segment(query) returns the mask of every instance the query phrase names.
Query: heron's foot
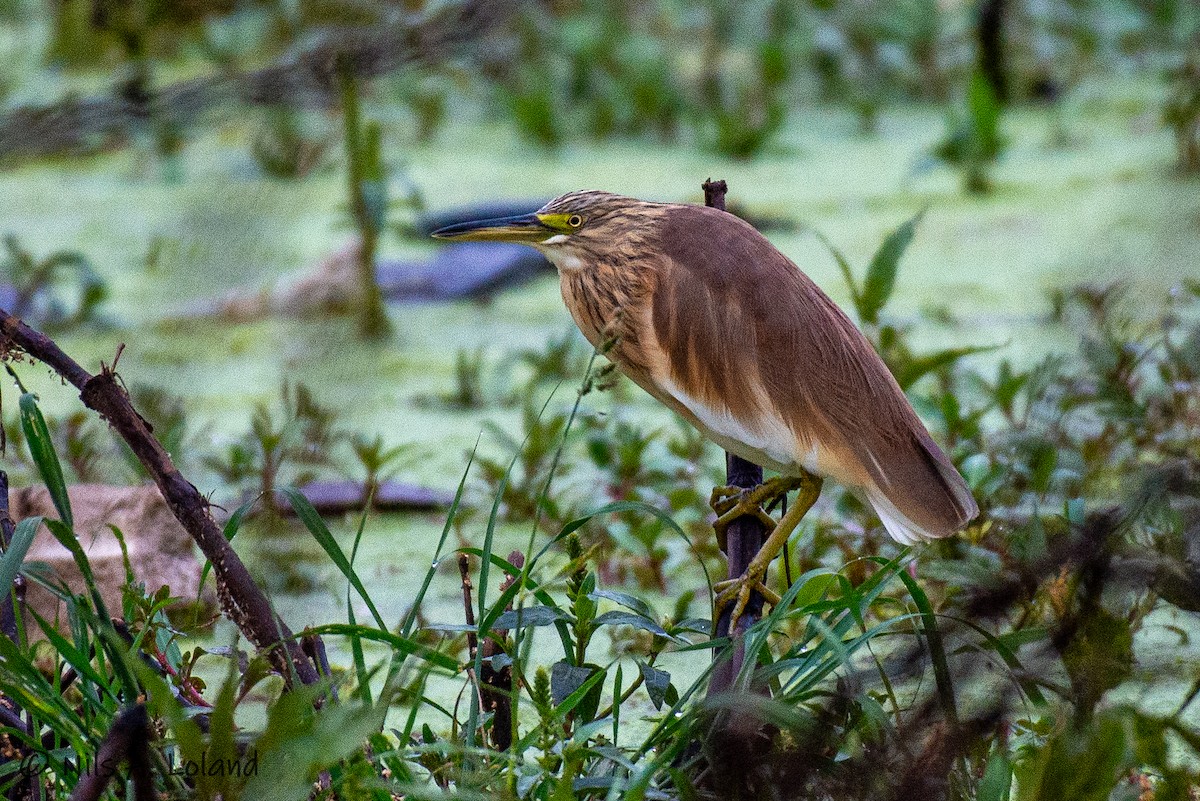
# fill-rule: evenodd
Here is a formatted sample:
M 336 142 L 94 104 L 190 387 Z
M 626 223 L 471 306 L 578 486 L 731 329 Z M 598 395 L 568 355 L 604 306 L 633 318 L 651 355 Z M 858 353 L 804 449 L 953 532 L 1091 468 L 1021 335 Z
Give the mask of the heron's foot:
M 744 500 L 762 505 L 772 501 L 793 490 L 803 487 L 811 478 L 804 476 L 776 476 L 750 489 L 730 485 L 715 487 L 710 495 L 710 505 L 720 517 Z
M 710 505 L 719 517 L 713 524 L 721 550 L 725 552 L 728 526 L 736 520 L 747 515 L 756 517 L 769 531 L 776 526 L 776 521 L 764 510 L 765 506 L 784 496 L 790 491 L 805 486 L 807 479 L 803 477 L 787 476 L 777 476 L 753 488 L 743 488 L 735 486 L 723 486 L 714 488 L 710 497 Z
M 732 604 L 732 610 L 730 614 L 728 630 L 730 636 L 734 636 L 737 631 L 737 625 L 753 593 L 758 593 L 773 607 L 782 601 L 780 596 L 765 585 L 765 566 L 757 568 L 753 563 L 741 577 L 716 583 L 713 588 L 717 594 L 714 600 L 714 629 L 727 608 Z
M 720 516 L 716 527 L 724 549 L 724 528 L 737 517 L 746 514 L 761 515 L 770 533 L 741 576 L 714 585 L 716 596 L 714 600 L 714 628 L 728 606 L 733 605 L 728 631 L 736 636 L 738 623 L 753 594 L 757 593 L 774 607 L 781 601 L 780 596 L 766 587 L 764 581 L 769 565 L 786 546 L 789 538 L 801 520 L 819 497 L 823 481 L 820 477 L 805 473 L 798 477 L 781 477 L 749 490 L 738 490 L 735 497 L 724 488 L 714 491 L 714 506 Z M 762 510 L 761 503 L 771 493 L 782 494 L 793 488 L 799 489 L 795 502 L 781 517 L 777 523 Z M 717 497 L 723 490 L 726 497 Z
M 776 524 L 775 519 L 765 512 L 762 505 L 755 497 L 756 488 L 748 489 L 733 487 L 722 487 L 713 490 L 713 508 L 719 515 L 714 524 L 714 528 L 720 548 L 724 552 L 726 548 L 728 527 L 737 520 L 746 516 L 756 517 L 767 530 L 773 529 Z M 729 495 L 717 501 L 718 493 L 727 490 L 735 491 Z

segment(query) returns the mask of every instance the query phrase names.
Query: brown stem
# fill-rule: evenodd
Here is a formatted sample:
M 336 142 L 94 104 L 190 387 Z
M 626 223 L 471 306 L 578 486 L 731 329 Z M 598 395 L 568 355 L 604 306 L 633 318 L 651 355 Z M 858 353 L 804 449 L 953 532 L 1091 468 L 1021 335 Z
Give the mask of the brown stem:
M 749 514 L 731 522 L 726 531 L 726 547 L 729 579 L 740 577 L 762 546 L 766 536 L 766 529 L 762 522 Z M 738 623 L 737 638 L 731 660 L 719 664 L 714 668 L 709 687 L 709 696 L 730 690 L 745 660 L 744 641 L 740 635 L 761 616 L 764 599 L 759 593 L 753 593 Z M 727 485 L 750 489 L 763 483 L 763 468 L 729 452 L 726 452 Z M 707 206 L 724 211 L 727 185 L 724 180 L 710 180 L 702 185 Z M 718 621 L 716 631 L 717 637 L 729 636 L 729 620 L 733 607 L 727 604 Z
M 25 590 L 25 581 L 23 576 L 18 573 L 14 579 L 11 593 L 5 588 L 0 588 L 4 594 L 0 601 L 0 632 L 16 645 L 17 641 L 17 616 L 20 612 Z M 14 523 L 10 516 L 8 475 L 0 469 L 0 547 L 7 553 L 15 532 Z
M 503 643 L 507 636 L 507 630 L 492 630 L 483 644 L 483 662 L 479 676 L 475 677 L 473 667 L 478 645 L 477 634 L 471 631 L 467 632 L 469 660 L 468 674 L 477 688 L 481 711 L 492 713 L 491 743 L 496 750 L 505 751 L 512 745 L 513 723 L 511 711 L 512 669 L 510 665 L 496 671 L 489 659 L 504 652 Z M 467 554 L 460 554 L 458 560 L 463 592 L 464 616 L 467 626 L 475 626 L 475 619 L 473 608 L 473 587 L 469 573 L 469 562 Z M 518 552 L 512 552 L 507 559 L 517 567 L 522 567 L 523 555 Z M 514 580 L 511 576 L 501 584 L 500 590 L 502 594 Z M 511 603 L 505 608 L 511 612 Z
M 508 635 L 507 629 L 492 631 L 483 646 L 484 663 L 481 671 L 482 695 L 486 703 L 485 709 L 492 711 L 492 746 L 499 751 L 506 751 L 511 747 L 515 731 L 512 711 L 513 665 L 497 669 L 493 665 L 490 658 L 504 653 L 504 645 Z M 524 567 L 524 555 L 518 551 L 511 551 L 507 560 L 517 568 Z M 500 583 L 500 593 L 504 592 L 517 580 L 518 576 L 510 576 Z M 511 601 L 506 608 L 507 612 L 513 610 Z
M 79 781 L 70 797 L 70 801 L 97 801 L 102 795 L 110 782 L 117 775 L 117 768 L 122 761 L 127 761 L 134 788 L 134 801 L 155 801 L 156 796 L 150 771 L 148 742 L 150 734 L 148 713 L 144 705 L 137 704 L 119 713 L 97 751 L 93 762 L 85 765 Z
M 473 587 L 469 572 L 469 556 L 463 552 L 458 558 L 458 565 L 460 573 L 463 598 L 464 618 L 466 625 L 475 626 L 475 619 L 473 609 Z M 467 631 L 468 659 L 473 662 L 477 647 L 477 634 L 473 631 Z
M 304 654 L 289 628 L 274 612 L 267 599 L 210 515 L 208 502 L 174 465 L 169 455 L 153 435 L 149 424 L 137 413 L 112 369 L 102 364 L 101 374 L 93 376 L 62 351 L 53 340 L 0 309 L 0 358 L 17 359 L 22 352 L 46 364 L 79 390 L 84 405 L 100 414 L 128 445 L 155 482 L 172 512 L 196 542 L 213 567 L 224 612 L 256 647 L 265 651 L 290 687 L 295 676 L 304 684 L 313 684 L 320 678 L 314 664 Z

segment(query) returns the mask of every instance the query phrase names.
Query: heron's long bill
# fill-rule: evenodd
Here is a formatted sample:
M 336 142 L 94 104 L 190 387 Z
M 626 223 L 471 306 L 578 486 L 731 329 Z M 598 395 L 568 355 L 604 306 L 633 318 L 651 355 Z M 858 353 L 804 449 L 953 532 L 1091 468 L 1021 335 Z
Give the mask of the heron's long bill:
M 444 227 L 432 233 L 433 238 L 457 242 L 488 241 L 523 243 L 540 243 L 557 232 L 546 225 L 536 213 L 527 214 L 460 223 Z

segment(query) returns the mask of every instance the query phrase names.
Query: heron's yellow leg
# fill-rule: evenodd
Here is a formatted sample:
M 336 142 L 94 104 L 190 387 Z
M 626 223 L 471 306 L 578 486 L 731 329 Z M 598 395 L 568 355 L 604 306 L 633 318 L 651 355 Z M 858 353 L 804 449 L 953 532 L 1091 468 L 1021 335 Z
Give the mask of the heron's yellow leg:
M 772 532 L 740 577 L 717 583 L 713 588 L 718 592 L 714 604 L 714 623 L 720 616 L 721 611 L 732 602 L 734 606 L 730 619 L 729 632 L 735 632 L 737 623 L 749 600 L 751 593 L 757 591 L 772 605 L 779 603 L 780 597 L 765 587 L 764 580 L 767 569 L 776 556 L 782 551 L 794 530 L 817 499 L 823 482 L 819 477 L 809 474 L 793 480 L 799 484 L 800 491 L 794 503 L 776 524 L 772 521 L 773 528 Z
M 793 476 L 777 476 L 755 487 L 747 489 L 735 486 L 715 487 L 710 497 L 710 505 L 718 515 L 714 527 L 721 550 L 725 550 L 727 529 L 732 522 L 746 515 L 754 516 L 768 529 L 773 529 L 777 522 L 762 509 L 766 503 L 792 490 L 802 488 L 809 479 Z

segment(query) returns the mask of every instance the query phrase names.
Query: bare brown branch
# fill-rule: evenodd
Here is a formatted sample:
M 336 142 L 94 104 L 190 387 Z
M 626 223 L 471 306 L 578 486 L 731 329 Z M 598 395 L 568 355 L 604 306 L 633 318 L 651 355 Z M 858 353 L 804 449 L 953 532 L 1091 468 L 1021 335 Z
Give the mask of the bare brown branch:
M 307 658 L 288 627 L 273 611 L 268 601 L 209 513 L 208 502 L 195 487 L 182 476 L 163 447 L 152 434 L 150 425 L 138 414 L 112 369 L 104 365 L 99 375 L 92 376 L 59 348 L 53 341 L 0 308 L 0 357 L 10 359 L 21 352 L 44 363 L 77 388 L 84 404 L 100 414 L 128 445 L 155 482 L 172 512 L 192 537 L 213 566 L 223 610 L 255 646 L 265 651 L 290 686 L 294 677 L 306 684 L 316 683 L 320 675 L 311 660 Z
M 110 782 L 117 774 L 117 769 L 122 762 L 127 762 L 134 787 L 134 801 L 155 801 L 156 797 L 150 772 L 148 744 L 150 735 L 148 714 L 144 705 L 138 704 L 124 710 L 118 714 L 91 763 L 87 763 L 78 783 L 70 796 L 70 801 L 95 801 L 101 797 Z

